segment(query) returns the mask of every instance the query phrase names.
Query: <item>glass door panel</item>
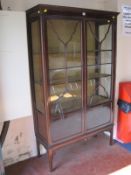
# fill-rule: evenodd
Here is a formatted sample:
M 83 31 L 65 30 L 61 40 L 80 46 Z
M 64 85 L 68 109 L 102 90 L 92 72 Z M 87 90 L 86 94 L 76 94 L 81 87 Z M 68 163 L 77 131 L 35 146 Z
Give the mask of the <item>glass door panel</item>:
M 97 60 L 97 64 L 109 64 L 110 63 L 111 65 L 112 61 L 112 51 L 92 51 L 94 52 L 90 51 L 89 50 L 87 57 L 88 62 L 86 63 L 89 65 L 95 65 L 96 64 L 96 60 Z
M 112 71 L 112 41 L 111 43 L 112 37 L 112 26 L 109 20 L 98 20 L 94 21 L 87 21 L 87 74 L 87 101 L 86 108 L 87 106 L 86 118 L 85 127 L 87 130 L 93 128 L 95 129 L 102 125 L 104 125 L 110 121 L 111 119 L 111 93 Z
M 82 113 L 82 79 L 81 74 L 82 70 L 81 63 L 81 22 L 77 20 L 57 19 L 47 19 L 48 49 L 49 70 L 50 102 L 51 126 L 51 134 L 53 142 L 63 139 L 67 139 L 72 136 L 81 132 L 82 118 L 81 119 Z
M 34 87 L 35 101 L 37 110 L 43 113 L 44 113 L 44 99 L 43 90 L 42 73 L 42 64 L 41 53 L 41 49 L 40 32 L 40 24 L 39 20 L 32 22 L 31 25 L 32 42 L 32 49 L 33 65 L 34 83 Z
M 103 24 L 99 25 L 99 30 L 98 28 L 99 32 L 99 41 L 101 44 L 101 50 L 112 50 L 112 25 L 109 23 L 108 22 L 110 22 L 111 21 L 107 21 L 107 22 L 107 24 Z
M 61 84 L 65 83 L 66 77 L 66 70 L 64 69 L 58 69 L 54 70 L 49 70 L 49 76 L 50 84 L 54 85 Z
M 108 124 L 112 122 L 112 117 L 111 106 L 109 105 L 99 105 L 101 106 L 96 106 L 98 107 L 88 109 L 88 115 L 86 115 L 86 117 L 85 128 L 89 130 L 94 130 L 102 127 L 103 126 Z
M 65 20 L 59 19 L 53 20 L 55 19 L 51 19 L 47 21 L 48 43 L 48 53 L 49 65 L 49 69 L 55 69 L 69 67 L 73 67 L 80 66 L 81 64 L 81 46 L 80 35 L 81 29 L 80 25 L 81 25 L 80 21 L 74 20 Z
M 88 35 L 87 42 L 87 51 L 108 50 L 112 50 L 112 25 L 110 21 L 108 20 L 103 20 L 101 21 L 87 21 L 87 37 Z
M 69 53 L 71 52 L 67 53 L 66 57 L 67 61 L 65 64 L 65 55 L 64 56 L 61 49 L 57 54 L 55 53 L 49 53 L 48 58 L 49 56 L 49 67 L 50 69 L 54 69 L 65 68 L 65 65 L 66 63 L 68 67 L 73 67 L 80 66 L 81 64 L 81 59 L 80 61 L 81 56 L 80 53 L 75 52 L 73 53 Z
M 64 118 L 64 112 L 66 116 L 67 114 L 65 113 L 70 112 L 74 112 L 76 110 L 80 110 L 81 108 L 81 84 L 74 83 L 70 83 L 66 88 L 68 89 L 65 89 L 64 85 L 59 85 L 51 86 L 50 92 L 51 96 L 50 95 L 51 107 L 51 113 L 54 118 L 52 119 L 57 119 L 59 117 Z
M 63 69 L 49 70 L 49 74 L 50 84 L 54 85 L 54 84 L 58 85 L 56 84 L 63 84 L 67 82 L 67 84 L 70 82 L 77 82 L 81 81 L 81 67 L 77 67 L 75 68 L 69 68 Z
M 111 99 L 111 92 L 110 94 L 111 90 L 110 86 L 111 82 L 111 77 L 109 76 L 107 77 L 103 77 L 99 79 L 99 81 L 94 80 L 96 79 L 92 79 L 88 80 L 88 106 L 94 106 L 105 102 L 109 102 Z
M 88 79 L 94 79 L 104 77 L 111 76 L 111 64 L 103 64 L 99 65 L 87 66 L 88 72 Z

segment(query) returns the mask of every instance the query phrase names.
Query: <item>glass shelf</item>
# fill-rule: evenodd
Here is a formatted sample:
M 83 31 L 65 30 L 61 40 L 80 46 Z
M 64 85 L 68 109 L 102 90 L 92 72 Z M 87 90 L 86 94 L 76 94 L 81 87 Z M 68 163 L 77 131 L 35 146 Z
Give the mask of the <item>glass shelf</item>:
M 93 65 L 97 64 L 98 65 L 103 64 L 112 63 L 112 52 L 110 51 L 104 51 L 106 52 L 102 51 L 103 52 L 99 51 L 100 52 L 96 51 L 98 52 L 87 52 L 87 64 L 89 65 Z
M 89 53 L 92 52 L 92 53 L 96 52 L 94 53 L 99 52 L 111 52 L 113 50 L 111 49 L 99 50 L 95 49 L 97 50 L 92 49 L 92 50 L 87 49 L 87 52 Z
M 66 81 L 60 81 L 62 82 L 58 81 L 60 82 L 50 82 L 50 85 L 56 86 L 57 85 L 65 85 L 66 87 L 65 83 L 66 85 Z M 81 80 L 71 80 L 69 81 L 67 82 L 69 83 L 81 83 Z
M 93 79 L 95 79 L 98 78 L 96 79 L 101 78 L 112 76 L 110 74 L 106 74 L 98 73 L 93 73 L 88 75 L 88 80 Z
M 104 96 L 99 95 L 96 95 L 88 97 L 88 106 L 93 106 L 107 102 L 111 100 L 111 99 Z
M 65 57 L 65 53 L 61 53 L 57 52 L 58 53 L 49 53 L 48 57 L 49 59 L 49 70 L 56 69 L 61 69 L 67 67 L 76 67 L 81 66 L 81 53 L 71 52 L 73 53 L 69 53 L 67 52 Z M 65 61 L 66 58 L 66 63 Z
M 81 92 L 81 82 L 77 83 L 76 82 L 72 83 L 64 84 L 54 85 L 50 87 L 50 91 L 51 97 L 50 95 L 51 107 L 51 112 L 53 116 L 60 115 L 58 116 L 63 117 L 65 113 L 69 113 L 74 111 L 76 110 L 80 110 L 82 105 L 81 97 L 82 99 Z
M 49 67 L 49 71 L 59 71 L 57 70 L 61 71 L 65 69 L 74 69 L 72 68 L 77 69 L 78 69 L 82 67 L 82 65 L 78 66 L 72 66 L 62 67 L 56 68 L 52 68 L 50 69 Z
M 50 84 L 62 84 L 72 82 L 77 82 L 81 81 L 82 77 L 81 79 L 81 67 L 76 67 L 78 68 L 70 68 L 62 69 L 52 70 L 49 72 L 49 76 Z
M 64 97 L 53 102 L 51 102 L 51 114 L 53 114 L 53 116 L 57 116 L 58 115 L 62 117 L 64 117 L 65 112 L 66 113 L 69 113 L 77 110 L 81 110 L 81 104 L 82 106 L 81 101 L 81 97 L 74 95 L 70 95 L 73 97 Z
M 78 110 L 81 110 L 81 98 L 78 94 L 78 96 L 76 96 L 76 93 L 74 96 L 66 98 L 67 97 L 64 97 L 61 99 L 58 98 L 58 99 L 52 102 L 51 103 L 51 113 L 53 116 L 55 120 L 56 115 L 59 119 L 59 117 L 64 118 L 65 118 L 66 114 L 65 116 L 66 113 L 74 112 Z M 89 107 L 97 105 L 102 105 L 100 104 L 105 103 L 111 101 L 111 99 L 100 95 L 93 95 L 95 96 L 88 97 L 88 105 Z
M 111 66 L 113 65 L 109 64 L 100 64 L 102 65 L 97 65 L 87 66 L 87 73 L 88 79 L 97 78 L 106 77 L 107 76 L 111 76 Z

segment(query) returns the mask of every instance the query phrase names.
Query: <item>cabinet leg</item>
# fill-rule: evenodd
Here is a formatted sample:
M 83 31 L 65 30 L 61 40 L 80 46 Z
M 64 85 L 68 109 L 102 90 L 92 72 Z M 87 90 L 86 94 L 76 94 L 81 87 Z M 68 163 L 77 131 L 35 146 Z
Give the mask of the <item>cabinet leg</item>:
M 114 144 L 113 135 L 113 129 L 111 129 L 110 132 L 110 145 L 113 145 Z
M 48 151 L 48 157 L 49 167 L 50 171 L 53 171 L 53 152 L 50 148 Z
M 36 141 L 37 147 L 37 154 L 39 158 L 40 156 L 40 144 L 38 140 Z

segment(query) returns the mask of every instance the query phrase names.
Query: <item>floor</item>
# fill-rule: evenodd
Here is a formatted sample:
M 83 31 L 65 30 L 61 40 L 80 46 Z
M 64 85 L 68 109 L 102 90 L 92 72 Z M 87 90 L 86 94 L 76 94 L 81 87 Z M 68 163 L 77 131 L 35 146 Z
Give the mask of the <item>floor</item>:
M 117 141 L 117 143 L 121 145 L 122 147 L 126 149 L 131 153 L 131 142 L 129 143 L 122 143 Z
M 54 159 L 54 169 L 53 173 L 49 172 L 48 165 L 47 156 L 46 154 L 42 156 L 39 158 L 33 158 L 13 165 L 6 168 L 6 175 L 126 175 L 131 174 L 131 153 L 129 152 L 118 144 L 117 143 L 112 146 L 109 145 L 109 139 L 107 135 L 101 134 L 101 135 L 89 139 L 89 140 L 85 141 L 72 145 L 69 146 L 56 152 Z

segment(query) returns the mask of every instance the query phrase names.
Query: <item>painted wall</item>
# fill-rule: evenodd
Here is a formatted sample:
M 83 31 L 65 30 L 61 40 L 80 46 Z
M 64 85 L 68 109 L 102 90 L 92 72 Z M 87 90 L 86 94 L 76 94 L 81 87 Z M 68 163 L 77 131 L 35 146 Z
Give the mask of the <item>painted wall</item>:
M 118 17 L 117 34 L 117 62 L 116 81 L 116 99 L 118 94 L 117 92 L 118 88 L 118 83 L 121 81 L 131 81 L 131 50 L 131 46 L 130 48 L 131 42 L 131 35 L 125 35 L 123 32 L 123 31 L 122 14 L 120 13 Z M 130 5 L 131 7 L 131 1 L 129 0 L 118 0 L 118 11 L 121 12 L 122 12 L 122 5 Z
M 8 165 L 13 163 L 35 155 L 36 155 L 35 139 L 34 134 L 33 126 L 32 117 L 28 118 L 28 117 L 24 119 L 20 119 L 12 121 L 10 129 L 8 133 L 4 147 L 4 154 L 5 164 Z M 119 81 L 131 80 L 130 61 L 130 47 L 126 47 L 130 45 L 131 41 L 131 37 L 122 35 L 122 19 L 121 15 L 119 15 L 118 20 L 117 49 L 117 62 L 116 83 L 116 96 L 115 98 L 117 102 L 118 94 L 118 87 Z M 71 6 L 88 8 L 105 10 L 118 11 L 116 10 L 121 11 L 121 7 L 122 3 L 131 5 L 131 4 L 130 0 L 92 0 L 94 1 L 86 0 L 71 0 L 73 1 L 67 0 L 44 0 L 45 5 L 46 4 L 51 4 L 60 5 Z M 5 0 L 7 1 L 2 0 L 2 4 L 4 9 L 6 9 L 9 7 L 13 10 L 25 10 L 39 3 L 43 3 L 43 1 L 41 0 L 35 1 L 37 0 Z M 115 109 L 115 113 L 117 116 L 117 105 Z
M 5 11 L 0 11 L 0 66 L 0 122 L 7 120 L 10 120 L 22 117 L 30 116 L 32 115 L 31 108 L 30 90 L 29 81 L 28 59 L 27 39 L 26 26 L 26 17 L 25 12 Z
M 115 120 L 116 126 L 114 132 L 115 130 L 115 135 L 113 136 L 118 137 L 116 136 L 117 118 L 117 114 L 118 110 L 117 106 L 118 94 L 119 86 L 119 82 L 124 81 L 131 81 L 131 49 L 130 44 L 131 46 L 131 35 L 126 35 L 123 33 L 122 12 L 122 7 L 123 5 L 127 5 L 131 6 L 131 1 L 129 0 L 117 0 L 117 8 L 120 13 L 118 16 L 117 31 L 117 56 L 116 73 L 116 84 L 115 101 L 116 101 L 115 106 Z
M 100 9 L 104 9 L 104 2 L 108 0 L 92 0 L 94 1 L 86 0 L 71 0 L 73 1 L 67 0 L 52 0 L 54 1 L 50 0 L 23 0 L 24 1 L 20 0 L 5 0 L 7 1 L 2 0 L 2 3 L 3 9 L 7 9 L 8 7 L 13 10 L 25 10 L 32 7 L 33 6 L 41 3 L 46 4 L 60 5 L 67 6 L 81 7 L 85 8 Z
M 117 11 L 118 10 L 117 7 L 117 0 L 106 0 L 103 2 L 104 8 L 105 10 L 112 11 Z

